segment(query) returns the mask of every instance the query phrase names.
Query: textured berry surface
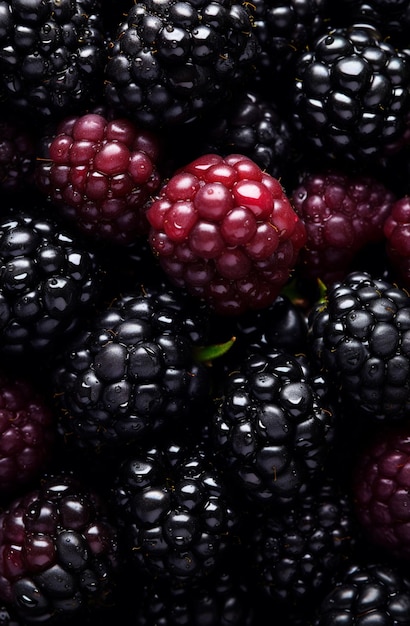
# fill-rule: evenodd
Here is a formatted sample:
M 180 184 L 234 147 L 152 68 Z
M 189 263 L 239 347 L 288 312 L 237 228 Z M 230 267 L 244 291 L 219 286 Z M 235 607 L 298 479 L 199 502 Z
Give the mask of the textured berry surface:
M 390 213 L 395 196 L 387 187 L 371 176 L 355 176 L 333 171 L 325 173 L 313 174 L 306 174 L 300 183 L 293 191 L 291 198 L 295 210 L 305 224 L 307 235 L 307 241 L 300 255 L 302 270 L 309 278 L 320 279 L 327 285 L 345 277 L 356 254 L 363 249 L 366 244 L 383 240 L 383 227 Z
M 121 244 L 127 244 L 147 232 L 148 228 L 144 207 L 149 197 L 160 186 L 161 178 L 157 166 L 160 150 L 159 141 L 151 132 L 139 129 L 127 119 L 106 119 L 101 115 L 92 113 L 82 116 L 69 118 L 60 124 L 55 137 L 49 147 L 49 160 L 40 161 L 36 174 L 37 184 L 61 210 L 61 214 L 86 233 Z
M 116 531 L 106 517 L 103 506 L 97 495 L 71 475 L 47 476 L 39 487 L 12 501 L 7 509 L 0 515 L 0 598 L 14 606 L 18 613 L 27 623 L 56 622 L 61 618 L 80 616 L 86 612 L 88 605 L 104 605 L 114 587 L 114 572 L 117 565 L 117 548 Z
M 304 225 L 295 213 L 279 181 L 264 172 L 249 158 L 234 153 L 224 158 L 216 154 L 207 154 L 190 163 L 173 176 L 161 189 L 159 196 L 148 209 L 147 216 L 151 226 L 149 238 L 152 247 L 165 271 L 175 283 L 206 301 L 219 313 L 238 314 L 250 308 L 262 308 L 271 304 L 287 281 L 296 262 L 300 248 L 304 245 L 306 237 Z

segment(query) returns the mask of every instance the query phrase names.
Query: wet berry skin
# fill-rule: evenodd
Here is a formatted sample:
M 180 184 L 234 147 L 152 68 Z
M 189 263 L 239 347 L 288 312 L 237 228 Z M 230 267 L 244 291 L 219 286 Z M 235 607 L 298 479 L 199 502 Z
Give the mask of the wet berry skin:
M 193 161 L 175 173 L 161 189 L 159 195 L 147 210 L 147 217 L 151 226 L 149 237 L 150 244 L 162 267 L 174 283 L 207 302 L 217 313 L 231 315 L 243 313 L 247 310 L 264 308 L 273 302 L 288 279 L 295 264 L 300 250 L 306 241 L 305 227 L 294 211 L 279 181 L 261 170 L 255 162 L 243 155 L 233 154 L 223 157 L 216 154 L 206 154 Z
M 49 159 L 39 161 L 36 174 L 37 185 L 59 208 L 65 218 L 95 239 L 106 240 L 119 244 L 128 244 L 149 230 L 144 208 L 150 195 L 157 190 L 162 180 L 157 165 L 160 153 L 160 142 L 154 133 L 140 129 L 127 119 L 119 118 L 109 119 L 98 113 L 89 113 L 81 116 L 67 118 L 60 123 L 49 147 Z
M 359 456 L 353 479 L 353 489 L 357 516 L 364 529 L 366 536 L 372 544 L 382 548 L 384 552 L 400 559 L 410 560 L 410 451 L 410 429 L 407 423 L 377 432 L 367 443 Z

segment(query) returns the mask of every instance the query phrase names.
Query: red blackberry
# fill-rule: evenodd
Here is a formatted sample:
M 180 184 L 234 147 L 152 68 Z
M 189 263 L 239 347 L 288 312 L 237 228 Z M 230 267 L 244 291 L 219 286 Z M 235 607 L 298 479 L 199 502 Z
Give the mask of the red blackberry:
M 148 233 L 148 223 L 145 216 L 145 203 L 158 188 L 162 180 L 157 165 L 161 148 L 159 140 L 152 132 L 139 129 L 127 119 L 108 119 L 102 115 L 90 113 L 77 117 L 71 117 L 61 122 L 49 147 L 49 160 L 40 160 L 36 173 L 38 185 L 58 207 L 62 215 L 86 233 L 98 239 L 105 239 L 121 244 L 129 243 L 139 236 Z
M 407 293 L 387 280 L 375 279 L 369 273 L 356 271 L 349 273 L 343 281 L 334 283 L 326 292 L 324 300 L 319 302 L 312 310 L 309 320 L 309 333 L 312 351 L 326 378 L 337 387 L 340 398 L 354 408 L 355 413 L 367 418 L 373 423 L 386 420 L 395 421 L 407 417 L 410 406 L 410 360 L 409 355 L 410 323 L 410 299 Z
M 71 475 L 47 475 L 37 488 L 12 501 L 8 507 L 0 516 L 0 596 L 27 624 L 56 623 L 72 618 L 77 619 L 90 612 L 96 611 L 111 599 L 115 586 L 115 575 L 118 555 L 116 530 L 109 520 L 99 496 Z
M 394 203 L 388 216 L 384 224 L 384 233 L 386 241 L 386 246 L 387 254 L 393 270 L 396 275 L 405 288 L 410 288 L 410 195 L 399 199 Z
M 39 476 L 51 459 L 55 436 L 55 423 L 51 409 L 45 398 L 34 386 L 31 382 L 0 373 L 0 492 L 9 494 L 26 487 Z
M 310 377 L 295 357 L 284 352 L 272 350 L 268 356 L 255 353 L 250 355 L 226 377 L 222 397 L 217 403 L 217 408 L 212 418 L 212 444 L 238 493 L 238 497 L 258 505 L 288 504 L 297 500 L 323 468 L 334 434 L 335 418 L 325 396 L 321 396 L 316 390 L 314 378 Z
M 91 102 L 98 100 L 102 91 L 103 70 L 106 57 L 104 30 L 100 16 L 101 8 L 99 0 L 33 0 L 29 2 L 18 0 L 3 0 L 0 4 L 0 81 L 8 101 L 12 107 L 17 107 L 26 115 L 37 114 L 40 118 L 63 114 L 89 106 Z
M 363 528 L 365 537 L 375 545 L 382 548 L 384 552 L 400 559 L 410 559 L 410 483 L 409 477 L 410 463 L 410 430 L 407 424 L 379 431 L 366 441 L 358 455 L 353 477 L 353 489 L 357 516 Z
M 5 208 L 0 218 L 0 352 L 2 356 L 17 359 L 22 366 L 30 354 L 38 356 L 47 354 L 72 333 L 78 325 L 81 317 L 95 303 L 100 292 L 102 278 L 96 253 L 87 248 L 79 238 L 74 240 L 71 234 L 52 219 L 45 216 L 44 205 L 39 205 L 29 214 L 20 204 Z
M 268 596 L 281 602 L 283 611 L 293 606 L 308 614 L 328 589 L 330 578 L 339 572 L 342 566 L 349 562 L 355 550 L 358 537 L 357 526 L 353 511 L 353 506 L 348 493 L 343 493 L 334 480 L 328 478 L 317 485 L 313 486 L 303 498 L 291 507 L 281 511 L 269 511 L 254 518 L 252 536 L 249 542 L 250 560 L 254 569 L 254 575 Z
M 306 173 L 292 194 L 291 199 L 295 210 L 304 223 L 307 231 L 307 243 L 301 251 L 299 259 L 301 270 L 307 277 L 321 280 L 328 286 L 337 280 L 342 280 L 349 271 L 356 256 L 367 244 L 382 241 L 384 237 L 383 229 L 384 223 L 390 212 L 395 199 L 395 195 L 380 182 L 371 176 L 349 174 L 334 170 L 321 173 Z
M 112 497 L 121 531 L 121 539 L 128 562 L 133 563 L 145 580 L 166 580 L 171 584 L 190 585 L 201 580 L 214 571 L 237 542 L 236 527 L 238 523 L 237 514 L 232 508 L 224 479 L 208 450 L 191 439 L 189 443 L 169 437 L 163 445 L 159 444 L 152 448 L 131 453 L 122 461 L 113 486 Z
M 153 250 L 158 256 L 161 265 L 172 281 L 208 303 L 218 314 L 240 314 L 247 310 L 264 308 L 273 302 L 288 279 L 306 238 L 304 225 L 294 211 L 279 181 L 264 172 L 249 158 L 236 154 L 224 158 L 216 154 L 209 154 L 198 158 L 178 171 L 162 188 L 157 199 L 148 208 L 147 217 L 151 225 L 149 239 Z
M 61 410 L 61 431 L 77 446 L 111 449 L 116 446 L 134 443 L 153 434 L 169 430 L 189 418 L 195 408 L 196 412 L 207 400 L 209 392 L 209 378 L 206 366 L 195 360 L 194 343 L 201 335 L 201 316 L 196 323 L 197 310 L 185 310 L 186 300 L 179 298 L 176 292 L 161 284 L 153 288 L 141 287 L 140 291 L 124 294 L 90 319 L 55 360 L 53 376 L 57 402 Z
M 395 48 L 371 25 L 354 24 L 348 27 L 330 29 L 316 40 L 309 50 L 299 55 L 296 67 L 296 79 L 294 87 L 293 118 L 296 129 L 302 133 L 308 145 L 318 150 L 323 156 L 361 163 L 376 160 L 383 156 L 383 149 L 406 133 L 406 125 L 410 104 L 409 92 L 410 66 L 408 56 Z
M 394 626 L 408 623 L 410 612 L 410 579 L 396 567 L 384 563 L 374 562 L 352 564 L 333 580 L 333 587 L 321 601 L 318 608 L 314 626 L 344 626 L 348 624 L 354 626 Z
M 178 125 L 196 119 L 208 110 L 224 101 L 232 91 L 241 89 L 245 78 L 251 71 L 257 48 L 253 30 L 249 5 L 234 0 L 182 2 L 175 0 L 165 3 L 160 0 L 151 0 L 149 4 L 138 2 L 131 4 L 125 21 L 119 25 L 110 51 L 105 71 L 105 100 L 115 110 L 126 115 L 143 126 L 157 129 L 162 126 Z

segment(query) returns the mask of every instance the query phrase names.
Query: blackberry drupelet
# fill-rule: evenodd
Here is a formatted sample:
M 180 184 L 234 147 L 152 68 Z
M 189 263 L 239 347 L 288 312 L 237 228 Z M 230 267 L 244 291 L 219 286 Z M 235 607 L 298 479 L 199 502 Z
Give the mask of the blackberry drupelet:
M 257 46 L 252 25 L 250 5 L 232 0 L 183 2 L 176 0 L 164 3 L 160 0 L 150 0 L 150 3 L 137 2 L 130 6 L 126 19 L 118 28 L 109 56 L 105 71 L 105 101 L 116 110 L 145 127 L 156 128 L 178 125 L 192 121 L 230 97 L 231 92 L 239 91 L 250 72 L 257 53 Z
M 50 403 L 43 393 L 39 391 L 33 382 L 22 378 L 15 378 L 8 373 L 0 372 L 0 494 L 9 496 L 28 488 L 39 476 L 52 461 L 56 431 L 56 426 Z
M 46 204 L 41 204 L 29 214 L 20 204 L 5 208 L 0 218 L 0 355 L 13 358 L 23 365 L 29 355 L 43 356 L 53 350 L 76 329 L 81 318 L 98 299 L 103 279 L 96 254 L 85 246 L 79 237 L 75 238 L 57 222 L 47 216 Z
M 60 426 L 62 431 L 74 445 L 110 449 L 115 446 L 130 444 L 156 433 L 167 431 L 193 415 L 198 419 L 198 409 L 207 402 L 209 391 L 209 377 L 206 366 L 197 361 L 194 355 L 195 343 L 200 341 L 203 329 L 201 316 L 195 308 L 185 310 L 186 302 L 171 288 L 161 284 L 154 287 L 141 286 L 140 290 L 120 296 L 91 319 L 72 340 L 55 363 L 54 387 L 61 414 Z
M 306 240 L 305 227 L 293 209 L 280 182 L 265 172 L 252 160 L 240 154 L 231 154 L 224 158 L 217 154 L 208 154 L 197 158 L 177 171 L 163 186 L 146 212 L 150 225 L 149 242 L 162 267 L 172 282 L 205 302 L 218 314 L 237 315 L 249 310 L 262 309 L 273 302 L 290 276 L 300 251 Z
M 263 96 L 257 90 L 248 90 L 243 93 L 237 95 L 233 102 L 215 112 L 208 121 L 206 117 L 202 122 L 200 132 L 203 139 L 197 148 L 198 154 L 214 153 L 224 156 L 234 153 L 242 154 L 250 158 L 263 170 L 274 177 L 279 178 L 285 173 L 292 155 L 293 139 L 290 125 L 280 111 L 274 100 Z
M 295 210 L 305 225 L 308 239 L 300 254 L 298 262 L 300 271 L 306 278 L 315 280 L 319 279 L 328 286 L 337 280 L 342 280 L 352 268 L 355 258 L 368 244 L 384 241 L 384 224 L 390 213 L 396 197 L 386 186 L 373 176 L 345 173 L 334 169 L 321 172 L 310 172 L 303 175 L 301 181 L 293 190 L 291 198 Z
M 353 492 L 357 517 L 363 529 L 363 534 L 372 547 L 381 548 L 380 552 L 408 562 L 410 558 L 410 535 L 409 528 L 410 512 L 409 480 L 410 460 L 410 429 L 406 423 L 402 425 L 380 429 L 371 437 L 367 437 L 356 454 L 356 461 L 353 473 Z
M 99 0 L 34 0 L 29 2 L 2 0 L 0 4 L 0 82 L 10 107 L 20 109 L 23 115 L 47 118 L 88 107 L 101 98 L 104 66 L 107 54 Z
M 316 478 L 322 470 L 332 442 L 336 419 L 325 393 L 316 391 L 315 382 L 294 356 L 278 350 L 272 350 L 268 356 L 256 353 L 250 355 L 226 377 L 222 396 L 212 418 L 212 444 L 228 474 L 240 500 L 244 498 L 260 507 L 291 504 L 304 494 L 308 485 Z
M 333 581 L 333 587 L 320 603 L 313 626 L 343 626 L 347 625 L 358 626 L 364 624 L 373 625 L 394 626 L 408 623 L 410 612 L 410 579 L 397 568 L 384 563 L 371 562 L 351 564 L 345 571 L 340 573 Z
M 58 208 L 61 214 L 69 223 L 96 240 L 110 241 L 118 244 L 125 245 L 148 233 L 149 225 L 145 215 L 145 206 L 152 194 L 157 191 L 162 181 L 158 166 L 161 150 L 161 142 L 153 132 L 139 129 L 127 119 L 113 118 L 95 112 L 82 115 L 69 117 L 60 122 L 48 150 L 48 157 L 39 161 L 36 170 L 37 185 Z
M 396 421 L 407 417 L 410 405 L 410 298 L 407 292 L 387 280 L 373 278 L 369 273 L 356 271 L 348 274 L 344 280 L 333 284 L 326 292 L 324 300 L 313 307 L 309 320 L 309 334 L 313 354 L 324 373 L 325 378 L 337 387 L 341 400 L 349 404 L 359 416 L 373 424 L 382 421 Z
M 134 452 L 122 461 L 112 491 L 113 506 L 116 511 L 125 560 L 134 564 L 145 580 L 166 580 L 172 585 L 191 585 L 211 574 L 237 543 L 237 513 L 232 509 L 226 482 L 205 445 L 190 440 L 188 444 L 182 439 L 169 437 L 164 444 Z
M 334 480 L 327 477 L 309 490 L 302 500 L 291 507 L 281 511 L 267 511 L 251 520 L 252 536 L 249 542 L 250 560 L 255 576 L 267 595 L 273 599 L 281 602 L 283 610 L 294 607 L 309 613 L 328 588 L 330 578 L 337 573 L 344 564 L 348 563 L 355 551 L 358 538 L 357 527 L 350 495 L 342 491 Z
M 299 55 L 296 66 L 296 78 L 293 90 L 292 116 L 295 129 L 304 134 L 308 147 L 321 153 L 322 157 L 363 164 L 380 159 L 388 146 L 402 137 L 405 132 L 410 103 L 409 92 L 410 70 L 409 57 L 403 52 L 394 48 L 377 29 L 370 25 L 354 24 L 348 27 L 330 29 L 316 40 L 309 50 Z
M 108 518 L 105 508 L 97 493 L 89 489 L 83 481 L 70 474 L 44 476 L 38 487 L 13 500 L 0 516 L 0 596 L 7 606 L 11 606 L 26 624 L 51 624 L 65 623 L 70 619 L 79 619 L 108 605 L 115 589 L 115 573 L 118 567 L 117 531 Z

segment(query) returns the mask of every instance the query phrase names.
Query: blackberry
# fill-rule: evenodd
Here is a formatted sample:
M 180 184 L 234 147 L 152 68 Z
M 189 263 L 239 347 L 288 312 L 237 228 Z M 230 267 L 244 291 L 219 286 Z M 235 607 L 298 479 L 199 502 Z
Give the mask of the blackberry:
M 223 395 L 212 418 L 212 441 L 215 450 L 238 492 L 238 498 L 244 498 L 260 507 L 276 504 L 284 505 L 294 502 L 305 493 L 308 484 L 317 478 L 323 467 L 334 435 L 335 419 L 325 394 L 321 396 L 315 389 L 315 383 L 295 357 L 279 350 L 272 350 L 268 356 L 256 353 L 250 355 L 226 377 Z
M 383 227 L 396 199 L 394 194 L 386 186 L 373 176 L 367 175 L 355 175 L 333 170 L 306 173 L 290 195 L 295 210 L 304 223 L 307 233 L 307 241 L 299 256 L 300 271 L 309 279 L 320 279 L 328 286 L 337 280 L 342 280 L 351 269 L 356 257 L 368 244 L 384 241 Z
M 151 227 L 149 235 L 150 244 L 162 267 L 173 283 L 204 301 L 218 314 L 235 315 L 254 309 L 262 309 L 273 302 L 289 278 L 306 238 L 304 225 L 294 211 L 279 181 L 263 171 L 251 159 L 239 154 L 231 154 L 224 158 L 215 153 L 199 157 L 179 170 L 165 183 L 147 211 L 147 217 Z
M 410 323 L 410 299 L 408 293 L 386 280 L 373 278 L 369 273 L 357 271 L 349 273 L 344 280 L 333 284 L 326 292 L 324 301 L 318 303 L 312 310 L 309 321 L 309 336 L 311 340 L 312 351 L 326 378 L 335 384 L 342 400 L 354 408 L 355 412 L 372 424 L 382 421 L 397 421 L 406 417 L 409 409 L 410 367 L 408 342 Z
M 192 441 L 188 443 L 169 437 L 164 444 L 130 454 L 121 464 L 114 482 L 112 496 L 127 560 L 135 565 L 146 580 L 155 579 L 166 580 L 173 584 L 190 585 L 207 577 L 234 547 L 237 540 L 236 527 L 238 523 L 237 513 L 232 509 L 224 478 L 205 447 Z
M 283 610 L 292 607 L 304 608 L 309 613 L 328 588 L 329 581 L 352 557 L 355 551 L 358 534 L 352 503 L 348 493 L 344 493 L 332 478 L 327 478 L 308 492 L 300 502 L 282 511 L 271 511 L 257 516 L 252 520 L 253 529 L 252 536 L 249 542 L 250 558 L 254 570 L 254 574 L 268 596 L 281 602 Z
M 209 121 L 206 119 L 202 121 L 201 132 L 204 139 L 197 151 L 203 154 L 214 153 L 224 156 L 234 153 L 242 154 L 252 160 L 263 170 L 274 177 L 279 178 L 285 173 L 291 158 L 293 143 L 292 131 L 289 124 L 273 100 L 263 96 L 257 90 L 249 90 L 238 95 L 232 103 L 214 113 Z
M 97 611 L 111 600 L 115 587 L 115 573 L 118 567 L 117 531 L 110 521 L 98 495 L 72 475 L 45 475 L 38 487 L 13 500 L 0 516 L 0 545 L 2 557 L 0 561 L 0 596 L 7 605 L 13 608 L 26 624 L 59 623 L 63 620 L 80 618 L 88 613 Z
M 354 626 L 361 624 L 376 624 L 391 625 L 406 624 L 410 611 L 410 579 L 401 572 L 397 567 L 378 562 L 354 563 L 337 576 L 333 582 L 333 587 L 320 603 L 313 626 L 343 626 L 348 623 Z
M 30 486 L 51 461 L 55 438 L 55 422 L 51 407 L 48 401 L 32 382 L 21 378 L 15 378 L 1 371 L 0 379 L 0 493 L 9 495 Z
M 189 417 L 193 409 L 197 411 L 201 403 L 206 405 L 209 392 L 209 378 L 206 366 L 197 361 L 194 355 L 195 342 L 200 340 L 202 328 L 196 321 L 197 310 L 192 310 L 193 315 L 184 309 L 185 299 L 179 299 L 176 292 L 161 284 L 157 287 L 145 288 L 120 296 L 91 319 L 70 343 L 55 363 L 53 380 L 61 415 L 61 430 L 78 445 L 92 446 L 97 449 L 129 444 L 156 433 L 167 430 Z
M 357 517 L 364 531 L 364 535 L 371 545 L 381 548 L 386 555 L 392 555 L 396 558 L 408 560 L 410 556 L 409 509 L 410 503 L 409 490 L 410 484 L 407 474 L 410 463 L 409 429 L 406 423 L 401 427 L 397 426 L 378 430 L 372 437 L 366 439 L 358 452 L 353 474 L 353 489 Z
M 147 234 L 149 226 L 145 216 L 145 205 L 151 196 L 159 187 L 162 179 L 158 167 L 160 151 L 160 140 L 151 132 L 139 129 L 127 119 L 109 118 L 97 113 L 89 113 L 84 115 L 69 117 L 60 122 L 48 150 L 48 159 L 40 160 L 36 170 L 36 179 L 38 186 L 59 209 L 61 214 L 72 224 L 94 239 L 108 240 L 118 244 L 127 245 L 139 236 Z
M 293 91 L 292 118 L 296 129 L 304 134 L 307 145 L 321 153 L 325 158 L 339 159 L 345 162 L 368 163 L 380 159 L 385 149 L 405 133 L 410 103 L 409 88 L 410 69 L 408 56 L 388 42 L 377 29 L 370 25 L 354 24 L 350 26 L 330 29 L 316 40 L 309 50 L 299 55 L 296 65 L 296 78 Z
M 44 204 L 37 206 L 29 214 L 19 203 L 5 209 L 0 219 L 0 353 L 3 357 L 12 358 L 24 366 L 24 360 L 30 355 L 43 356 L 53 350 L 75 330 L 83 316 L 98 299 L 102 280 L 97 255 L 83 244 L 80 238 L 73 239 L 71 233 L 47 216 Z
M 147 3 L 136 2 L 129 10 L 125 21 L 119 25 L 110 50 L 105 72 L 105 99 L 111 107 L 145 127 L 156 128 L 183 124 L 199 117 L 205 112 L 223 102 L 235 89 L 239 91 L 251 70 L 257 51 L 249 6 L 233 0 L 184 2 L 177 0 L 165 3 L 160 0 L 151 0 Z
M 63 114 L 86 107 L 100 98 L 106 53 L 104 31 L 100 15 L 101 7 L 99 0 L 33 0 L 29 2 L 22 1 L 2 0 L 0 4 L 0 81 L 10 107 L 16 107 L 30 117 L 33 113 L 41 119 Z

